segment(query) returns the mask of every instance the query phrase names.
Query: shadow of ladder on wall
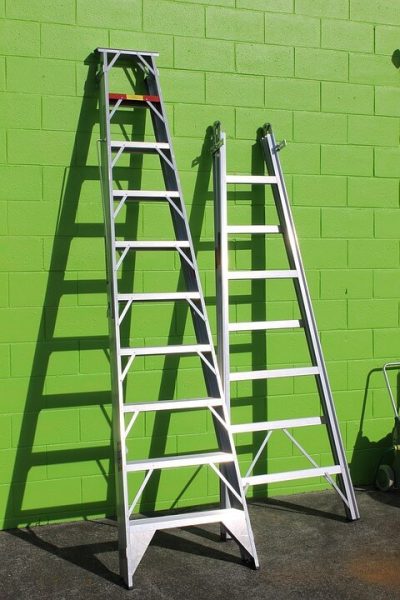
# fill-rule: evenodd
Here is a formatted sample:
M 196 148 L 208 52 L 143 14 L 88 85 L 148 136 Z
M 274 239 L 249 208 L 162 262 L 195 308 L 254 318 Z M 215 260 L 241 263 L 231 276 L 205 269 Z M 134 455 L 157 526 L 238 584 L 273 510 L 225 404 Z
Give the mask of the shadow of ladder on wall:
M 83 441 L 79 437 L 71 437 L 69 415 L 74 414 L 73 429 L 79 432 L 78 411 L 100 407 L 106 417 L 110 399 L 109 384 L 106 380 L 102 388 L 97 388 L 102 377 L 97 377 L 95 389 L 68 387 L 63 376 L 68 372 L 62 364 L 60 371 L 52 372 L 52 361 L 87 348 L 105 353 L 108 347 L 108 338 L 100 329 L 88 334 L 78 330 L 74 335 L 70 326 L 66 334 L 57 332 L 61 310 L 85 311 L 85 307 L 78 307 L 68 300 L 81 294 L 93 298 L 105 292 L 105 280 L 87 277 L 83 270 L 79 281 L 76 276 L 76 267 L 67 271 L 73 240 L 89 240 L 94 244 L 96 239 L 103 240 L 104 228 L 102 222 L 78 222 L 79 201 L 85 184 L 92 182 L 98 187 L 98 164 L 87 165 L 92 136 L 98 120 L 97 109 L 98 99 L 92 84 L 96 81 L 97 57 L 90 55 L 85 61 L 88 69 L 69 167 L 65 171 L 57 222 L 48 268 L 48 276 L 35 349 L 19 434 L 12 476 L 12 484 L 5 512 L 8 528 L 24 524 L 36 524 L 56 520 L 112 514 L 114 503 L 114 486 L 107 484 L 106 500 L 82 501 L 82 475 L 100 475 L 108 481 L 107 464 L 111 456 L 109 442 Z M 82 384 L 75 371 L 66 377 L 74 383 Z M 46 476 L 36 476 L 35 469 L 46 469 Z M 62 420 L 63 410 L 67 420 Z M 96 260 L 103 257 L 101 252 Z M 99 312 L 105 311 L 101 305 Z M 24 537 L 29 541 L 29 533 Z M 36 441 L 39 432 L 40 442 Z
M 335 489 L 344 503 L 347 519 L 358 520 L 359 514 L 339 427 L 302 261 L 291 210 L 278 154 L 285 143 L 277 144 L 270 124 L 265 126 L 260 141 L 268 175 L 228 175 L 226 164 L 226 134 L 220 130 L 220 122 L 214 124 L 213 169 L 215 197 L 216 225 L 215 229 L 218 339 L 218 361 L 227 405 L 230 410 L 231 385 L 237 382 L 315 376 L 323 416 L 305 417 L 272 421 L 232 424 L 231 429 L 234 434 L 259 433 L 265 432 L 265 436 L 258 449 L 242 480 L 245 491 L 252 486 L 319 477 L 324 477 Z M 302 328 L 305 334 L 312 366 L 246 371 L 231 371 L 230 360 L 231 349 L 230 335 L 234 333 L 284 330 Z M 229 322 L 229 281 L 292 280 L 294 286 L 301 319 L 294 319 L 241 322 Z M 283 242 L 289 265 L 289 269 L 257 270 L 244 271 L 228 269 L 228 236 L 244 236 L 283 236 Z M 257 225 L 228 225 L 228 185 L 271 186 L 273 197 L 279 224 Z M 252 474 L 273 433 L 281 430 L 306 460 L 311 463 L 312 468 L 276 473 Z M 322 425 L 326 427 L 335 465 L 320 466 L 292 434 L 292 429 Z
M 133 575 L 156 530 L 218 522 L 238 543 L 244 560 L 257 567 L 258 562 L 245 499 L 240 483 L 238 464 L 228 420 L 190 232 L 159 83 L 155 57 L 158 53 L 99 48 L 101 67 L 99 74 L 101 86 L 101 163 L 103 196 L 106 231 L 106 256 L 109 293 L 109 318 L 113 399 L 113 430 L 116 464 L 117 510 L 119 526 L 120 571 L 128 588 L 133 586 Z M 133 460 L 129 459 L 128 435 L 141 413 L 205 410 L 211 412 L 218 446 L 218 451 Z M 187 467 L 207 466 L 218 476 L 223 490 L 220 509 L 184 512 L 132 519 L 134 509 L 154 471 Z M 152 402 L 126 402 L 125 381 L 136 357 L 167 356 L 172 354 L 181 356 L 194 355 L 200 359 L 203 375 L 208 397 L 177 400 L 171 399 Z M 138 303 L 187 302 L 190 308 L 196 340 L 196 344 L 132 347 L 122 345 L 121 329 L 125 317 Z M 185 292 L 162 292 L 120 293 L 118 271 L 130 254 L 142 251 L 177 252 L 186 286 Z M 167 241 L 126 239 L 120 240 L 116 234 L 116 217 L 126 204 L 151 201 L 166 202 L 169 208 L 176 239 Z M 114 189 L 114 170 L 120 157 L 126 154 L 152 154 L 159 157 L 165 190 Z M 130 140 L 117 141 L 111 138 L 111 121 L 120 109 L 138 105 L 150 112 L 156 142 Z M 118 93 L 110 92 L 109 73 L 122 65 L 133 65 L 142 69 L 146 94 Z M 144 473 L 139 489 L 133 494 L 128 478 L 129 473 Z M 225 498 L 229 498 L 229 507 L 225 503 Z

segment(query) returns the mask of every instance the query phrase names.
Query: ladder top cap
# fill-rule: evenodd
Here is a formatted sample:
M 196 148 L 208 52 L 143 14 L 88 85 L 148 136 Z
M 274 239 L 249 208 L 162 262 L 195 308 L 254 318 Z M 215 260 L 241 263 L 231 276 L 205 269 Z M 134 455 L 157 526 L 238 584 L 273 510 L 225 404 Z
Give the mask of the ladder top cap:
M 145 56 L 159 56 L 159 53 L 157 52 L 142 51 L 136 50 L 119 49 L 113 48 L 97 48 L 96 51 L 100 53 L 119 53 L 125 55 L 132 55 L 136 56 L 140 55 Z

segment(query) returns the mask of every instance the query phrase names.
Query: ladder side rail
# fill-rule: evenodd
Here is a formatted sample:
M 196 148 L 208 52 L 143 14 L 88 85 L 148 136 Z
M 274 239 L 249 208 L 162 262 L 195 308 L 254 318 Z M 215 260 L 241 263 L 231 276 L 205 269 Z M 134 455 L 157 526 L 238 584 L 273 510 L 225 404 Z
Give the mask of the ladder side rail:
M 214 211 L 215 230 L 214 234 L 215 252 L 217 327 L 217 359 L 222 381 L 225 396 L 225 400 L 228 412 L 230 411 L 230 383 L 229 379 L 230 367 L 229 336 L 229 296 L 227 275 L 229 266 L 227 226 L 227 194 L 226 171 L 226 137 L 225 132 L 221 132 L 221 145 L 213 154 L 213 177 L 215 194 Z
M 349 519 L 354 520 L 359 518 L 359 513 L 341 436 L 337 417 L 316 323 L 299 247 L 295 226 L 278 154 L 279 149 L 273 134 L 271 130 L 261 140 L 263 150 L 269 174 L 277 176 L 277 184 L 272 186 L 274 197 L 284 234 L 284 241 L 291 266 L 298 271 L 298 278 L 294 280 L 299 304 L 310 351 L 312 357 L 315 361 L 320 373 L 316 378 L 323 410 L 327 418 L 327 429 L 334 459 L 341 466 L 341 473 L 338 477 L 340 486 L 349 503 L 349 507 L 345 504 L 346 513 Z
M 119 551 L 120 571 L 125 581 L 129 581 L 131 570 L 129 563 L 131 554 L 128 510 L 129 510 L 128 488 L 126 474 L 125 425 L 123 407 L 123 390 L 120 353 L 120 335 L 118 323 L 118 292 L 116 263 L 114 247 L 115 243 L 115 235 L 113 215 L 113 186 L 112 157 L 110 147 L 111 139 L 109 117 L 109 84 L 108 71 L 109 67 L 108 52 L 101 52 L 102 62 L 101 68 L 100 105 L 102 193 L 105 224 L 105 241 L 108 301 L 108 314 L 110 341 L 112 401 L 113 405 L 113 417 L 112 421 L 115 462 L 116 504 L 119 534 Z
M 217 340 L 217 360 L 223 388 L 226 408 L 230 419 L 230 382 L 229 378 L 230 364 L 229 341 L 229 303 L 227 274 L 228 268 L 227 214 L 226 154 L 225 133 L 214 128 L 215 132 L 219 131 L 218 147 L 213 153 L 213 178 L 214 200 L 214 233 L 216 300 Z M 221 487 L 221 500 L 225 506 L 229 506 L 230 500 L 229 496 Z

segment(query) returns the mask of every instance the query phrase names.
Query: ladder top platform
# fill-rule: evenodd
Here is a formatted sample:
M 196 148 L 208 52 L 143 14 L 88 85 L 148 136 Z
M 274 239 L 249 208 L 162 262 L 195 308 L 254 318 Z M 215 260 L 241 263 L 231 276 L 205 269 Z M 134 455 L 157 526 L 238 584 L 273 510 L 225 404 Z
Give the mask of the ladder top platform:
M 145 56 L 159 56 L 159 53 L 157 52 L 142 51 L 136 50 L 138 51 L 124 49 L 110 48 L 97 48 L 96 50 L 97 52 L 106 54 L 109 53 L 121 53 L 119 54 L 138 56 L 138 55 Z

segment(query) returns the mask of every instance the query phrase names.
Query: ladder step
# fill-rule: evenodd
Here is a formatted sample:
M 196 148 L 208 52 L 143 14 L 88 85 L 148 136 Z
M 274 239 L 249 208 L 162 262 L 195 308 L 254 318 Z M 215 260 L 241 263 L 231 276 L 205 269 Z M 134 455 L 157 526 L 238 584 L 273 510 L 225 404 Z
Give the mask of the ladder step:
M 135 302 L 152 301 L 164 301 L 187 300 L 199 300 L 201 297 L 199 292 L 175 292 L 171 293 L 139 293 L 117 294 L 117 301 L 131 301 Z
M 226 184 L 249 184 L 253 185 L 254 184 L 273 184 L 277 183 L 277 177 L 273 176 L 261 176 L 239 175 L 226 175 Z
M 238 226 L 227 226 L 226 230 L 228 234 L 277 234 L 282 232 L 282 229 L 280 225 L 258 225 Z
M 160 56 L 158 52 L 138 51 L 122 49 L 108 48 L 99 48 L 101 47 L 97 48 L 97 52 L 101 53 L 110 54 L 117 54 L 117 53 L 123 56 L 125 55 L 132 56 L 151 56 L 156 57 Z
M 155 190 L 113 190 L 113 197 L 115 200 L 120 199 L 126 196 L 126 199 L 138 199 L 142 198 L 151 199 L 166 199 L 167 197 L 174 198 L 179 198 L 180 196 L 178 191 L 159 190 L 153 191 Z
M 341 467 L 337 465 L 334 466 L 322 467 L 292 471 L 277 473 L 252 476 L 242 478 L 243 485 L 253 485 L 268 484 L 278 482 L 289 481 L 299 479 L 303 479 L 315 477 L 320 477 L 326 475 L 333 475 L 341 473 Z
M 302 327 L 302 321 L 298 320 L 278 320 L 274 321 L 264 321 L 248 322 L 230 323 L 228 327 L 230 332 L 248 331 L 261 330 L 268 330 L 285 329 L 298 328 Z
M 243 513 L 237 509 L 228 508 L 230 509 L 221 509 L 205 511 L 189 512 L 173 515 L 136 519 L 130 521 L 130 528 L 134 533 L 138 532 L 142 529 L 146 530 L 151 529 L 158 530 L 197 525 L 202 525 L 212 523 L 218 523 L 241 516 Z
M 166 410 L 182 410 L 206 408 L 218 406 L 222 406 L 223 402 L 221 398 L 200 398 L 198 399 L 150 402 L 144 403 L 128 403 L 123 406 L 123 413 L 144 412 L 148 412 Z
M 127 471 L 129 472 L 146 471 L 150 469 L 161 469 L 183 467 L 189 466 L 206 465 L 225 463 L 234 461 L 234 457 L 233 454 L 225 452 L 211 452 L 209 453 L 202 453 L 190 455 L 184 455 L 132 461 L 127 461 Z
M 229 271 L 227 275 L 230 280 L 257 279 L 280 279 L 297 278 L 299 273 L 295 270 L 264 270 L 262 271 Z
M 175 345 L 156 347 L 128 348 L 121 348 L 120 352 L 121 356 L 133 356 L 131 355 L 140 356 L 162 355 L 173 354 L 194 354 L 207 352 L 211 351 L 211 344 L 195 344 L 193 345 Z
M 319 367 L 302 367 L 300 368 L 293 368 L 270 370 L 266 370 L 243 372 L 230 373 L 230 381 L 240 381 L 262 379 L 284 378 L 289 377 L 295 377 L 313 375 L 319 375 Z
M 169 150 L 170 148 L 169 143 L 151 142 L 127 141 L 111 141 L 110 146 L 112 151 L 124 150 L 122 151 L 135 152 L 145 153 L 152 152 L 158 152 L 158 150 Z
M 160 103 L 160 98 L 156 95 L 147 95 L 129 94 L 113 93 L 109 93 L 109 98 L 110 102 L 115 102 L 119 100 L 123 100 L 129 102 L 151 102 Z
M 183 241 L 119 241 L 115 242 L 115 249 L 121 249 L 128 248 L 132 250 L 163 250 L 183 248 L 190 248 L 189 241 L 185 240 Z
M 268 431 L 292 428 L 311 426 L 325 424 L 325 420 L 324 417 L 311 417 L 307 418 L 303 418 L 280 420 L 265 422 L 237 424 L 232 425 L 231 428 L 232 433 L 241 433 L 261 431 Z

